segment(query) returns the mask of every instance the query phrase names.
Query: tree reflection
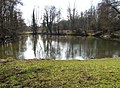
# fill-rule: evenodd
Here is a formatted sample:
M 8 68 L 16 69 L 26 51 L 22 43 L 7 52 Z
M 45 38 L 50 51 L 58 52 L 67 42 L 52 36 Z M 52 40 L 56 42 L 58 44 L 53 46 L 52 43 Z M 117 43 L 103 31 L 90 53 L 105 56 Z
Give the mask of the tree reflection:
M 37 41 L 38 38 L 37 35 L 33 35 L 33 48 L 35 57 L 36 57 L 36 53 Z
M 47 35 L 47 36 L 42 36 L 43 44 L 44 46 L 45 57 L 46 59 L 56 59 L 56 57 L 58 57 L 59 56 L 59 38 L 57 38 L 57 36 L 54 36 L 55 37 L 49 36 Z M 53 42 L 52 38 L 54 38 L 55 39 Z M 56 39 L 58 40 L 56 41 Z M 58 41 L 58 42 L 57 42 Z
M 7 41 L 6 41 L 2 43 L 1 42 L 0 51 L 0 58 L 5 59 L 9 57 L 11 57 L 15 59 L 18 58 L 19 46 L 19 42 L 13 43 L 13 41 L 9 40 Z
M 106 57 L 119 57 L 120 55 L 120 50 L 119 43 L 111 41 L 107 41 L 100 39 L 92 38 L 78 37 L 58 36 L 40 35 L 29 35 L 27 36 L 23 36 L 20 41 L 15 42 L 9 41 L 1 44 L 0 49 L 0 58 L 5 58 L 10 57 L 22 59 L 31 59 L 35 58 L 42 59 L 47 59 L 64 60 L 69 60 L 78 59 L 76 60 L 90 59 Z

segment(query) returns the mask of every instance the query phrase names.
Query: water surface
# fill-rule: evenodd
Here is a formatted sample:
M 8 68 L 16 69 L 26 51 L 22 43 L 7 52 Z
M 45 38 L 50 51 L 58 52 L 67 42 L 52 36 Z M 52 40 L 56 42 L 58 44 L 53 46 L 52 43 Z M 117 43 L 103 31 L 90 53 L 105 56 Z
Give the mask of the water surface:
M 74 60 L 72 59 L 78 60 L 82 60 L 91 59 L 107 57 L 120 57 L 120 49 L 119 45 L 120 45 L 118 42 L 106 40 L 94 38 L 78 37 L 74 37 L 68 36 L 70 37 L 64 36 L 47 36 L 39 35 L 35 36 L 31 35 L 24 35 L 26 36 L 21 36 L 22 39 L 19 41 L 14 42 L 8 41 L 5 42 L 0 45 L 0 58 L 15 57 L 13 58 L 22 59 L 35 59 L 33 58 L 42 59 L 47 59 L 64 60 Z

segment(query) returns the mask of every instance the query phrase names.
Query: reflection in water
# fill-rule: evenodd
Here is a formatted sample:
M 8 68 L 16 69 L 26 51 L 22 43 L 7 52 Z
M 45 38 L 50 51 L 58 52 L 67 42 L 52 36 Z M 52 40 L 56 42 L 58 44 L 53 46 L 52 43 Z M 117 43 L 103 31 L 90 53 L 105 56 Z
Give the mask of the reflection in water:
M 30 37 L 28 36 L 27 40 L 26 41 L 26 51 L 22 54 L 24 54 L 24 58 L 28 59 L 35 58 L 35 54 L 33 49 L 33 45 L 34 46 Z
M 106 41 L 101 39 L 91 38 L 73 37 L 66 37 L 60 36 L 62 37 L 54 36 L 43 36 L 39 35 L 33 36 L 34 35 L 30 35 L 28 36 L 23 36 L 21 41 L 14 43 L 13 43 L 10 41 L 5 43 L 0 46 L 0 58 L 4 58 L 11 57 L 22 59 L 31 59 L 36 58 L 41 59 L 45 58 L 47 59 L 64 60 L 74 60 L 72 59 L 79 60 L 92 59 L 96 58 L 109 57 L 119 57 L 120 55 L 120 50 L 119 43 L 111 41 Z

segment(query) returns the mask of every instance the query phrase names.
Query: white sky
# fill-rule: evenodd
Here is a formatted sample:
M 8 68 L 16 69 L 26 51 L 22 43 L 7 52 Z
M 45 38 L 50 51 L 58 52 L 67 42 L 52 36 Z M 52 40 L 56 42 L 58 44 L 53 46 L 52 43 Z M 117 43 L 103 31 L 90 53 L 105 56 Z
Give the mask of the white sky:
M 67 16 L 67 9 L 70 4 L 71 8 L 73 8 L 74 4 L 74 2 L 76 2 L 75 4 L 78 12 L 84 11 L 89 9 L 91 5 L 92 4 L 96 6 L 98 2 L 103 1 L 101 0 L 22 0 L 22 1 L 24 5 L 24 6 L 21 7 L 21 11 L 23 12 L 23 18 L 24 18 L 26 23 L 29 25 L 30 25 L 30 20 L 31 22 L 33 8 L 37 8 L 36 11 L 38 15 L 39 13 L 39 17 L 36 17 L 40 19 L 43 14 L 44 8 L 46 5 L 50 5 L 48 6 L 52 5 L 55 5 L 57 9 L 58 8 L 61 8 L 62 16 L 62 17 L 67 18 L 64 16 Z

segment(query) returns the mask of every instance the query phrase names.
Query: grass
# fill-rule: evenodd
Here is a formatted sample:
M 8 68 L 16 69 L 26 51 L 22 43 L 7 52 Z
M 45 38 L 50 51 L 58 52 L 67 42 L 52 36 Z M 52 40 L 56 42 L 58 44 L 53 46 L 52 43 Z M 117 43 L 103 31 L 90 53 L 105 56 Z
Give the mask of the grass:
M 114 38 L 111 40 L 114 40 L 120 42 L 120 35 L 120 31 L 118 31 L 114 34 L 119 37 L 119 38 Z
M 120 38 L 112 38 L 114 39 L 109 39 L 115 41 L 120 42 Z
M 120 88 L 120 58 L 110 59 L 111 58 L 108 58 L 104 59 L 91 60 L 81 61 L 66 61 L 48 60 L 11 60 L 13 59 L 7 60 L 0 60 L 0 88 Z

